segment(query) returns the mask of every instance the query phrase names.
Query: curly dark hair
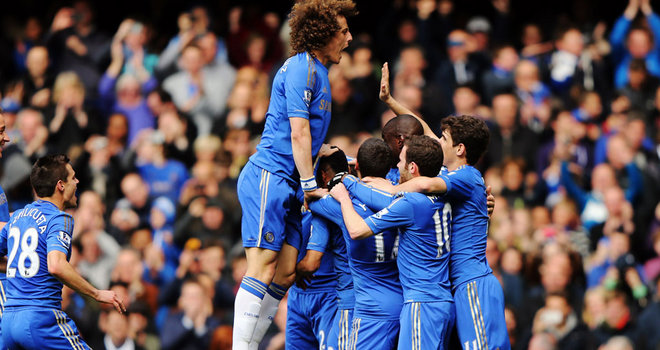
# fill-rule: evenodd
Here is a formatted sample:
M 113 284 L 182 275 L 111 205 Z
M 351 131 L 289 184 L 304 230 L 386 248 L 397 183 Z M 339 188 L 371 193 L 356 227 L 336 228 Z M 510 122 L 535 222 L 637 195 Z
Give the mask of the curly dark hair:
M 291 31 L 290 41 L 293 53 L 296 54 L 304 52 L 309 52 L 323 48 L 329 41 L 340 29 L 337 19 L 340 15 L 346 17 L 357 15 L 356 4 L 351 0 L 301 0 L 294 5 L 289 16 Z
M 444 158 L 442 148 L 439 142 L 432 138 L 424 135 L 414 135 L 406 140 L 405 145 L 407 147 L 405 156 L 407 164 L 415 163 L 419 169 L 419 174 L 422 176 L 433 177 L 437 176 L 441 169 Z
M 463 115 L 461 116 L 452 116 L 443 119 L 441 125 L 441 131 L 449 130 L 453 141 L 453 146 L 463 143 L 465 147 L 467 164 L 471 165 L 475 165 L 485 152 L 490 140 L 490 132 L 486 124 L 483 120 L 472 116 Z

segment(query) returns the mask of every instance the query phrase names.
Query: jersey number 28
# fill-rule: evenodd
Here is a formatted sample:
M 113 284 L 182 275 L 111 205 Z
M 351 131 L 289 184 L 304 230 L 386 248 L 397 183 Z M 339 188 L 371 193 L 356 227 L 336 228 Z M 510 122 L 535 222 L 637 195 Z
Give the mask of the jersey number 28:
M 36 252 L 38 245 L 38 231 L 34 228 L 28 228 L 22 235 L 18 227 L 12 227 L 9 232 L 9 238 L 14 240 L 13 241 L 8 259 L 6 274 L 8 278 L 12 278 L 16 276 L 16 268 L 12 267 L 13 261 L 16 256 L 18 250 L 19 242 L 20 241 L 21 252 L 18 257 L 18 271 L 21 277 L 28 278 L 33 276 L 38 272 L 40 263 L 38 255 Z M 29 260 L 29 267 L 26 267 L 26 260 Z

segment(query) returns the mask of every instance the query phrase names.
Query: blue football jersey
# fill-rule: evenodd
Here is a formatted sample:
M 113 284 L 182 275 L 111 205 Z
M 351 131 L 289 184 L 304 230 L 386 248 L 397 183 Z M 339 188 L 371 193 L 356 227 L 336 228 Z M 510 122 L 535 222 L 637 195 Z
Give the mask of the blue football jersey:
M 329 195 L 310 203 L 310 208 L 314 214 L 332 221 L 337 227 L 341 228 L 343 238 L 347 247 L 350 267 L 353 278 L 355 297 L 355 317 L 398 320 L 402 304 L 402 291 L 396 261 L 396 248 L 398 234 L 396 230 L 387 230 L 382 233 L 360 240 L 352 240 L 343 222 L 340 204 Z M 373 211 L 357 199 L 353 198 L 354 207 L 363 218 L 372 215 Z M 385 299 L 388 303 L 382 303 Z
M 56 308 L 61 308 L 61 297 L 62 283 L 48 272 L 47 256 L 50 251 L 59 251 L 65 254 L 68 260 L 71 254 L 70 246 L 73 229 L 73 218 L 68 214 L 60 210 L 51 202 L 38 200 L 15 212 L 0 233 L 0 254 L 4 255 L 8 254 L 6 291 L 7 299 L 6 307 L 13 306 L 36 306 Z
M 487 197 L 485 184 L 480 172 L 472 166 L 464 165 L 453 171 L 449 172 L 444 167 L 440 175 L 447 185 L 447 191 L 444 199 L 451 204 L 453 220 L 452 224 L 451 255 L 450 259 L 451 267 L 450 277 L 454 288 L 464 282 L 486 275 L 492 271 L 487 262 L 485 254 L 488 228 Z
M 355 304 L 354 286 L 348 259 L 346 243 L 343 238 L 340 228 L 323 218 L 317 215 L 312 215 L 312 227 L 308 249 L 320 250 L 323 245 L 330 247 L 333 254 L 335 270 L 337 281 L 338 308 L 341 310 L 346 309 L 353 309 Z M 316 244 L 317 249 L 313 248 Z
M 286 239 L 288 244 L 299 250 L 297 261 L 300 262 L 306 254 L 307 250 L 314 250 L 324 252 L 319 268 L 314 274 L 311 281 L 305 290 L 310 292 L 324 290 L 335 290 L 337 283 L 334 267 L 334 258 L 330 248 L 328 254 L 325 254 L 327 248 L 317 241 L 319 237 L 314 237 L 316 241 L 310 241 L 310 232 L 312 229 L 312 212 L 303 209 L 302 216 L 302 235 L 296 234 L 287 235 Z M 303 291 L 294 284 L 292 287 Z
M 398 168 L 391 168 L 387 175 L 386 174 L 386 179 L 390 181 L 391 183 L 395 185 L 399 183 L 400 179 L 400 173 Z
M 290 118 L 295 117 L 309 119 L 312 147 L 312 158 L 315 158 L 326 136 L 331 117 L 331 93 L 327 68 L 317 59 L 306 53 L 300 53 L 289 58 L 279 70 L 273 81 L 270 103 L 268 108 L 264 130 L 256 153 L 249 159 L 258 166 L 268 171 L 290 179 L 296 183 L 300 180 L 296 169 L 292 152 Z
M 452 301 L 449 278 L 449 265 L 451 230 L 451 209 L 440 196 L 429 196 L 418 193 L 400 193 L 387 207 L 365 219 L 366 223 L 375 234 L 388 229 L 399 228 L 399 243 L 397 259 L 404 300 L 405 303 L 418 302 Z

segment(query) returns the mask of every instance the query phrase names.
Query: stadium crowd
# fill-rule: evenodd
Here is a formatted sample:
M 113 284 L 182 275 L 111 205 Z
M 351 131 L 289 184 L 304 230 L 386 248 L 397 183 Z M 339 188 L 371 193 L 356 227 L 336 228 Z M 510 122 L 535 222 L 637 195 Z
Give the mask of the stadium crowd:
M 504 289 L 508 332 L 514 349 L 628 349 L 657 349 L 660 343 L 660 179 L 660 19 L 648 0 L 630 0 L 615 22 L 574 23 L 560 18 L 551 29 L 516 17 L 509 0 L 493 0 L 487 16 L 455 17 L 453 0 L 394 1 L 373 31 L 358 33 L 339 64 L 330 67 L 332 118 L 327 141 L 354 157 L 361 141 L 380 134 L 381 126 L 395 115 L 378 98 L 381 63 L 390 62 L 392 94 L 439 133 L 440 120 L 447 115 L 474 115 L 487 121 L 492 140 L 479 168 L 496 198 L 486 255 Z M 6 192 L 11 212 L 32 201 L 29 178 L 31 164 L 40 156 L 56 152 L 68 154 L 80 179 L 78 208 L 70 211 L 75 220 L 73 266 L 98 288 L 109 288 L 122 295 L 129 312 L 125 318 L 111 308 L 99 308 L 65 287 L 63 309 L 75 320 L 85 340 L 94 348 L 114 349 L 131 342 L 143 349 L 230 349 L 233 300 L 247 265 L 239 236 L 241 212 L 236 193 L 236 179 L 255 147 L 263 129 L 273 73 L 288 56 L 286 18 L 251 5 L 212 15 L 204 6 L 193 6 L 177 16 L 177 33 L 156 53 L 151 43 L 158 29 L 140 16 L 125 18 L 113 34 L 96 31 L 93 2 L 75 1 L 49 18 L 27 17 L 3 34 L 12 40 L 11 54 L 0 68 L 1 104 L 11 141 L 4 150 L 0 185 Z M 263 348 L 282 348 L 287 303 L 282 304 Z M 211 24 L 221 15 L 228 26 L 215 34 Z

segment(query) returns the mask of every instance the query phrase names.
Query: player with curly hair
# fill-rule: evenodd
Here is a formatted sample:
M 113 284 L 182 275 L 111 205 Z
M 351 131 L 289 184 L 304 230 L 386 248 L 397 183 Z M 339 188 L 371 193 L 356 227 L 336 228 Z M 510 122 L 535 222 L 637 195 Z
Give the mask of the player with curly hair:
M 317 155 L 325 138 L 331 117 L 331 93 L 326 64 L 340 62 L 342 50 L 353 40 L 347 24 L 347 17 L 357 14 L 355 3 L 351 0 L 307 0 L 297 2 L 290 12 L 291 42 L 294 53 L 283 65 L 275 76 L 264 131 L 256 153 L 252 156 L 240 175 L 238 182 L 238 194 L 242 210 L 242 239 L 246 252 L 248 267 L 236 296 L 234 320 L 233 349 L 256 349 L 271 322 L 279 303 L 294 279 L 297 248 L 285 243 L 286 236 L 301 234 L 301 207 L 304 199 L 319 198 L 323 191 L 317 187 L 313 169 L 313 160 Z

